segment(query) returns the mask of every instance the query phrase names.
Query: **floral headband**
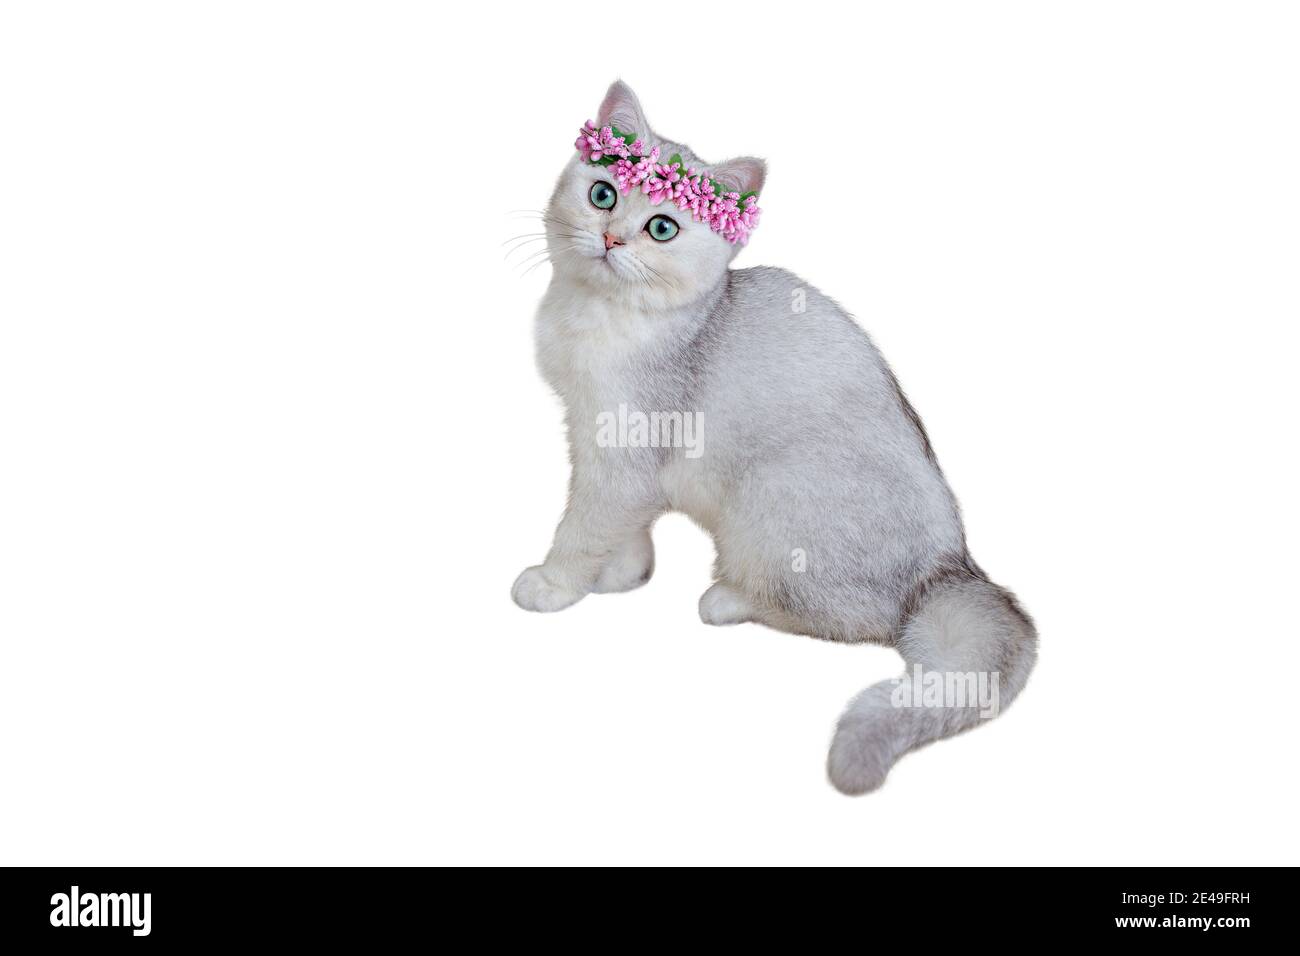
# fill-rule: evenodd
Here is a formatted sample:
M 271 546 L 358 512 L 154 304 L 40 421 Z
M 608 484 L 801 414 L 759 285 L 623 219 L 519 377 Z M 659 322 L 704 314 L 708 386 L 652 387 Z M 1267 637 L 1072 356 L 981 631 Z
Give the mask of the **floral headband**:
M 670 200 L 682 211 L 690 210 L 694 220 L 708 224 L 711 229 L 733 244 L 746 244 L 751 231 L 757 226 L 760 214 L 755 192 L 740 193 L 726 190 L 720 183 L 711 180 L 709 171 L 686 168 L 680 154 L 673 154 L 666 163 L 660 163 L 660 149 L 656 146 L 648 149 L 640 138 L 610 125 L 597 129 L 591 121 L 586 121 L 574 145 L 585 163 L 610 167 L 618 189 L 625 196 L 638 186 L 654 206 Z

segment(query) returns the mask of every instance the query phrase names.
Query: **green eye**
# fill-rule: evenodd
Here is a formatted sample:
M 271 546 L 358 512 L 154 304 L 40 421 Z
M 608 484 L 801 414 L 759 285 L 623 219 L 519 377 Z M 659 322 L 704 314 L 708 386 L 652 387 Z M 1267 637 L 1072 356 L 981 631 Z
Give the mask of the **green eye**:
M 613 208 L 616 202 L 617 195 L 612 185 L 604 181 L 598 181 L 592 187 L 589 194 L 590 201 L 598 209 L 607 210 Z
M 667 241 L 673 238 L 679 231 L 677 223 L 671 218 L 664 216 L 654 216 L 647 224 L 646 229 L 653 239 L 660 241 Z

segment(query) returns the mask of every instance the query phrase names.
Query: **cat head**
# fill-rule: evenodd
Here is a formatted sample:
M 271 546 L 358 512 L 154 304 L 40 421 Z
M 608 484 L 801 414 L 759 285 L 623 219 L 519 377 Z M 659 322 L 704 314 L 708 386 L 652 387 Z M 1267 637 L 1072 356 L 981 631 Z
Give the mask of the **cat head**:
M 692 303 L 716 287 L 758 220 L 757 196 L 767 172 L 763 160 L 746 156 L 718 164 L 706 164 L 686 146 L 666 139 L 652 130 L 634 92 L 620 80 L 610 86 L 594 122 L 584 125 L 576 143 L 577 153 L 565 168 L 547 207 L 545 220 L 550 258 L 557 274 L 580 282 L 612 297 L 650 307 L 668 308 Z

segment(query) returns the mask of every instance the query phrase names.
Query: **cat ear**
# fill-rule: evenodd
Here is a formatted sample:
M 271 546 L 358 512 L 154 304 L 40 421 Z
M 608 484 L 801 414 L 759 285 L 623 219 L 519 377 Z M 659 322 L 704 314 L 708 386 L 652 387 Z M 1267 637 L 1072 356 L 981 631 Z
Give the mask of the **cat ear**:
M 596 123 L 597 127 L 612 126 L 617 127 L 624 132 L 632 132 L 639 136 L 650 137 L 650 128 L 636 96 L 630 87 L 621 80 L 616 80 L 609 88 L 599 109 Z
M 757 193 L 761 191 L 766 177 L 766 162 L 760 158 L 747 156 L 731 159 L 724 163 L 711 167 L 710 173 L 711 178 L 742 194 L 752 192 Z

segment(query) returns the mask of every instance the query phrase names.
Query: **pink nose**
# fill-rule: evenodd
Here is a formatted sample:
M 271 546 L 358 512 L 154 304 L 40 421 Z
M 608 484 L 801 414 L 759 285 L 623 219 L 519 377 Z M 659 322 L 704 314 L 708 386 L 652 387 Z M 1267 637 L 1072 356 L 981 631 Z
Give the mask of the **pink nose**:
M 604 233 L 604 244 L 606 251 L 617 245 L 623 245 L 624 242 L 608 233 Z

